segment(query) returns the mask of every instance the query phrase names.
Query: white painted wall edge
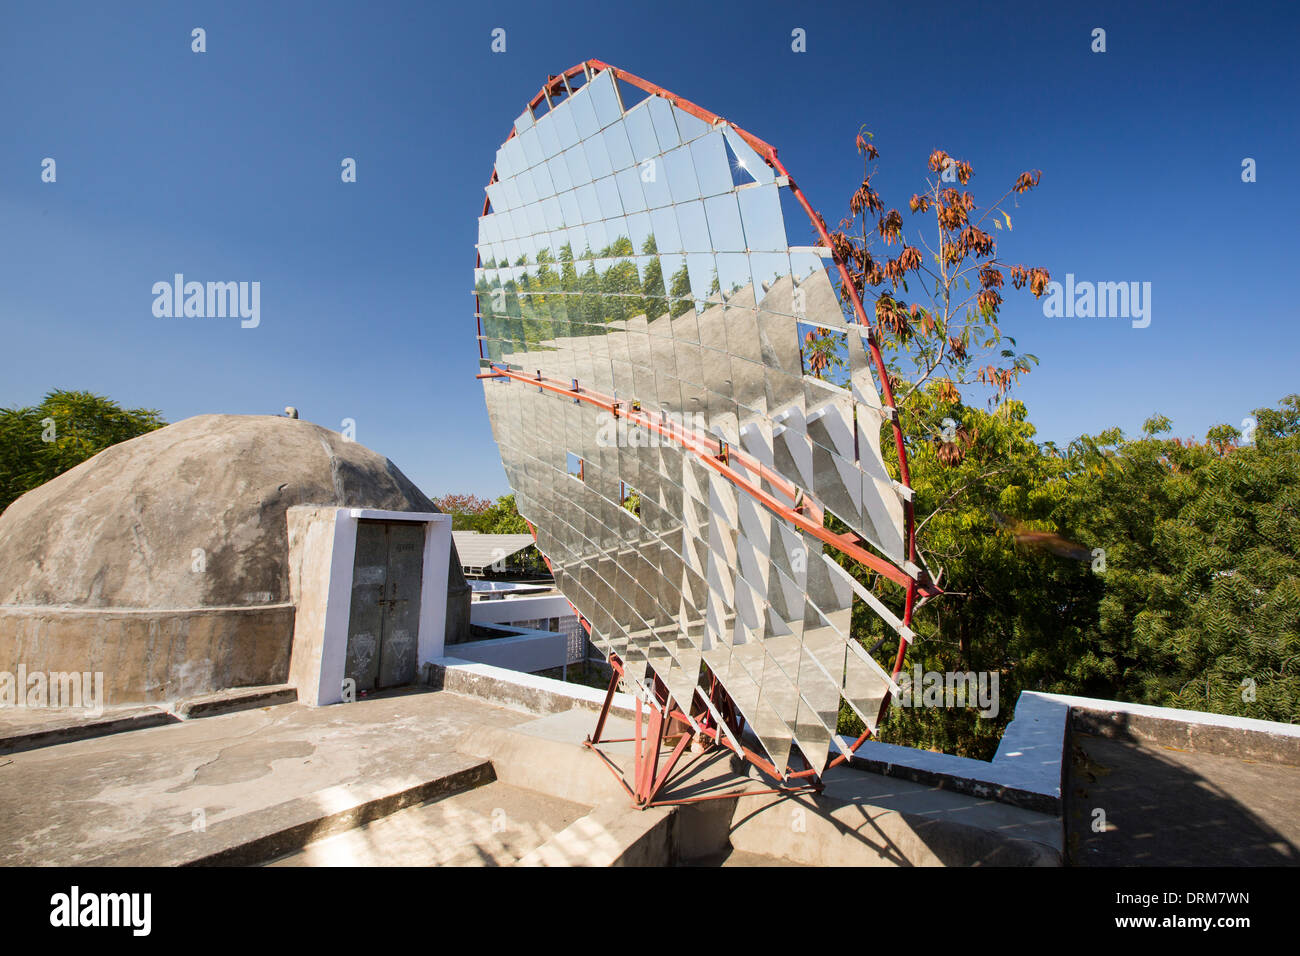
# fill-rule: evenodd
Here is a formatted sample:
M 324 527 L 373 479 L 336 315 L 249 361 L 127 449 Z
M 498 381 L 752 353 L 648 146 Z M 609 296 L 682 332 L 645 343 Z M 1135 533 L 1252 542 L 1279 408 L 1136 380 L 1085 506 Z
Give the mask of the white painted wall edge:
M 319 706 L 342 702 L 342 684 L 346 668 L 346 653 L 351 604 L 352 575 L 358 526 L 349 509 L 339 509 L 335 512 L 334 537 L 331 549 L 330 569 L 318 685 L 315 703 Z
M 889 765 L 967 781 L 992 788 L 1009 788 L 1043 796 L 1054 801 L 1060 799 L 1061 767 L 1070 705 L 1028 692 L 1021 692 L 1013 718 L 1004 731 L 1002 741 L 992 762 L 867 740 L 858 749 L 855 756 Z M 851 746 L 853 740 L 840 736 L 844 747 Z
M 445 524 L 449 526 L 453 520 L 453 516 L 441 513 L 410 512 L 363 508 L 341 509 L 346 511 L 352 519 L 387 520 Z
M 417 674 L 423 669 L 425 662 L 441 656 L 444 652 L 452 533 L 452 518 L 448 515 L 425 515 L 419 516 L 425 523 L 425 545 L 422 570 L 421 601 L 417 638 Z

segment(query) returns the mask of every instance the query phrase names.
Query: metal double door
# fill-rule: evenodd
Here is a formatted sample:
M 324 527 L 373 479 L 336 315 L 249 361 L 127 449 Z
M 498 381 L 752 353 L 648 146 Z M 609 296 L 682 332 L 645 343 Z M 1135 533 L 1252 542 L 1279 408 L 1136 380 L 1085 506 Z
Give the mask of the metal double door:
M 411 684 L 416 681 L 418 661 L 418 640 L 425 532 L 424 524 L 360 520 L 358 528 L 353 574 L 345 676 L 354 680 L 357 692 Z

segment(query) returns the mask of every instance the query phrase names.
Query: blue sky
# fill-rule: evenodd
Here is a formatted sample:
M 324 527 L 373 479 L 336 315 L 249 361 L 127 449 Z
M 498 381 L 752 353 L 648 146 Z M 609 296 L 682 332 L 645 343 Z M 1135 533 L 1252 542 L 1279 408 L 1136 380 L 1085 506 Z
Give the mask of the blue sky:
M 922 185 L 928 153 L 939 146 L 975 165 L 975 196 L 992 200 L 1024 169 L 1042 169 L 1043 184 L 1012 209 L 1014 232 L 998 234 L 1001 256 L 1086 280 L 1151 282 L 1152 324 L 1139 330 L 1123 319 L 1049 319 L 1027 294 L 1009 296 L 1003 328 L 1043 362 L 1018 390 L 1043 438 L 1061 442 L 1117 424 L 1133 434 L 1153 411 L 1172 416 L 1177 435 L 1198 435 L 1300 389 L 1300 326 L 1289 280 L 1294 273 L 1293 219 L 1299 207 L 1295 50 L 1300 16 L 1294 4 L 1197 4 L 1085 3 L 780 4 L 776 3 L 577 4 L 253 3 L 5 4 L 0 18 L 0 406 L 35 404 L 51 388 L 95 390 L 130 406 L 156 407 L 171 421 L 206 412 L 276 413 L 288 404 L 331 429 L 353 418 L 358 441 L 388 456 L 429 493 L 507 491 L 476 374 L 472 289 L 476 222 L 497 146 L 547 75 L 593 57 L 624 67 L 730 119 L 776 146 L 795 179 L 832 224 L 840 217 L 861 173 L 852 138 L 865 123 L 883 154 L 875 185 L 898 207 Z M 155 318 L 151 285 L 180 271 L 190 279 L 261 282 L 261 326 L 243 330 L 237 320 Z M 342 157 L 357 159 L 357 183 L 340 182 Z M 192 28 L 207 30 L 207 53 L 190 52 Z M 1093 28 L 1106 29 L 1107 53 L 1090 52 Z M 41 183 L 43 158 L 56 159 L 57 183 Z M 1256 159 L 1258 182 L 1240 181 L 1244 157 Z M 506 29 L 506 53 L 489 50 L 494 27 Z M 807 53 L 791 52 L 793 28 L 807 31 Z

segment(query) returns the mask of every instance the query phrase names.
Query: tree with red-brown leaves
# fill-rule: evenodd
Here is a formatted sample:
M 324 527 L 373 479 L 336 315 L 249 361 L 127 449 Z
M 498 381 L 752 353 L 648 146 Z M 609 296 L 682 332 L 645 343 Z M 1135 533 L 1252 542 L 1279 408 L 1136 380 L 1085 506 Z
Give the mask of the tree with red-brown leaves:
M 830 235 L 833 250 L 846 262 L 849 279 L 861 299 L 874 336 L 888 363 L 897 406 L 902 407 L 928 382 L 937 383 L 942 401 L 958 402 L 958 386 L 981 383 L 993 388 L 995 404 L 1004 400 L 1013 384 L 1038 361 L 1032 354 L 1017 354 L 1015 339 L 1002 333 L 998 320 L 1007 280 L 1016 291 L 1026 287 L 1038 299 L 1046 290 L 1050 278 L 1046 269 L 1006 263 L 999 258 L 993 233 L 1013 224 L 1003 205 L 1011 196 L 1025 193 L 1040 183 L 1041 171 L 1024 172 L 996 202 L 982 207 L 966 187 L 974 175 L 972 166 L 937 148 L 928 159 L 928 169 L 936 175 L 908 203 L 912 216 L 933 216 L 933 224 L 916 232 L 917 245 L 909 243 L 903 214 L 886 206 L 872 184 L 879 153 L 864 130 L 855 142 L 864 164 L 863 182 L 850 198 L 850 213 Z
M 472 494 L 451 493 L 431 500 L 442 513 L 453 515 L 453 530 L 485 530 L 478 526 L 494 504 L 489 500 Z

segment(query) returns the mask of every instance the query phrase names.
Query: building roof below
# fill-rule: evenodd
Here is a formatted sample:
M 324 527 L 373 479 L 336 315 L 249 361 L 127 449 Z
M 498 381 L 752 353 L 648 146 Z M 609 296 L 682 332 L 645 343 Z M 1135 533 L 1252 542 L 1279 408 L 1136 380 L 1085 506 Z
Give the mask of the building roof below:
M 468 569 L 482 570 L 534 544 L 534 538 L 529 534 L 488 534 L 472 531 L 454 531 L 453 536 L 462 567 Z

